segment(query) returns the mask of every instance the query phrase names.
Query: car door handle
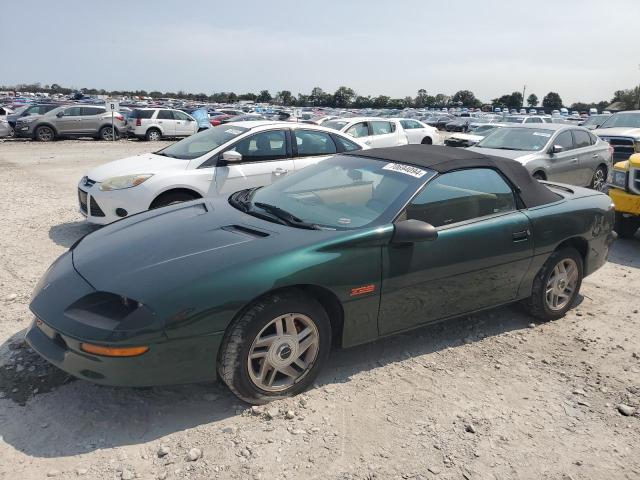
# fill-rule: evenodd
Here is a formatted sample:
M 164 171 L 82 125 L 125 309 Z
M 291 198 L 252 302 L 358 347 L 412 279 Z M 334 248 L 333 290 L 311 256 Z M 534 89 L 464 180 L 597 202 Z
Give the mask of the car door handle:
M 576 157 L 572 158 L 570 160 L 571 163 L 578 163 L 578 158 Z
M 288 173 L 288 170 L 281 168 L 276 168 L 272 173 L 276 176 L 280 176 L 285 175 Z
M 594 154 L 593 153 L 592 158 L 599 158 L 599 155 L 598 154 Z
M 522 230 L 524 231 L 513 232 L 512 235 L 513 242 L 518 242 L 525 241 L 529 238 L 530 232 L 529 230 Z

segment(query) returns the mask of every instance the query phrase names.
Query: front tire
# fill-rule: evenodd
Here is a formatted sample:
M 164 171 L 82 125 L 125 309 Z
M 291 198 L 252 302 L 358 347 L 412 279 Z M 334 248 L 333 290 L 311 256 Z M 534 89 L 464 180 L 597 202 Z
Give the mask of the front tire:
M 51 127 L 45 126 L 40 126 L 35 131 L 35 135 L 36 140 L 43 142 L 49 142 L 55 140 L 55 133 Z
M 316 300 L 297 290 L 268 295 L 255 303 L 233 322 L 227 331 L 219 352 L 218 365 L 219 376 L 236 396 L 249 403 L 258 405 L 299 394 L 311 385 L 326 362 L 329 354 L 331 341 L 331 325 L 326 312 Z
M 189 201 L 199 198 L 198 196 L 184 192 L 177 191 L 173 192 L 169 191 L 157 197 L 152 203 L 149 208 L 151 209 L 160 208 L 171 205 Z
M 583 276 L 583 260 L 578 251 L 572 248 L 565 248 L 555 252 L 549 257 L 536 276 L 534 280 L 531 296 L 523 302 L 525 309 L 533 316 L 544 321 L 554 320 L 563 317 L 573 305 L 580 289 Z
M 429 137 L 425 137 L 422 141 L 421 143 L 427 145 L 432 145 L 432 139 Z
M 626 239 L 630 239 L 634 237 L 636 232 L 640 226 L 640 217 L 629 216 L 625 216 L 619 212 L 615 212 L 615 218 L 614 231 L 618 234 L 619 238 Z

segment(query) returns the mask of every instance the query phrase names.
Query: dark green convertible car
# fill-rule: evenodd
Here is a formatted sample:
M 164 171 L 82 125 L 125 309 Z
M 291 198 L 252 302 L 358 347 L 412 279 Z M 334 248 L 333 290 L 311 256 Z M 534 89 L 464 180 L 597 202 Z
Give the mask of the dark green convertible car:
M 256 404 L 299 393 L 309 386 L 325 363 L 332 346 L 348 347 L 433 322 L 519 301 L 536 317 L 544 320 L 557 319 L 571 308 L 584 278 L 606 263 L 615 215 L 609 197 L 591 189 L 539 183 L 518 162 L 446 147 L 410 145 L 338 155 L 264 187 L 237 192 L 227 198 L 206 198 L 150 211 L 119 221 L 81 239 L 49 268 L 35 289 L 30 307 L 36 317 L 26 336 L 32 347 L 50 362 L 77 377 L 107 385 L 142 386 L 207 381 L 220 377 L 238 397 Z

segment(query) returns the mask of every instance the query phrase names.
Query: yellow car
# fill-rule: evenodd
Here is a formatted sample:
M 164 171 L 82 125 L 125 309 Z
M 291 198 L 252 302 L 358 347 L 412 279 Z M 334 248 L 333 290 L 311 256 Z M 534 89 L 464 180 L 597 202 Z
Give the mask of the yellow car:
M 615 204 L 616 216 L 614 229 L 618 234 L 620 238 L 632 238 L 640 226 L 640 152 L 630 156 L 629 160 L 615 163 L 611 181 L 609 184 L 609 194 Z

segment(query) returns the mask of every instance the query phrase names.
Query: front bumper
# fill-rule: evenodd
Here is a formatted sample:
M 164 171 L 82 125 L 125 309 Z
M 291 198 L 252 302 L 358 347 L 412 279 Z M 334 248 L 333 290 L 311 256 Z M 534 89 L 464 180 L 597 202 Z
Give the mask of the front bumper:
M 135 187 L 130 189 L 126 189 L 110 191 L 100 191 L 97 184 L 88 187 L 81 181 L 78 187 L 78 196 L 79 212 L 84 216 L 88 222 L 100 225 L 105 225 L 115 221 L 147 210 L 152 198 L 146 199 L 143 188 Z M 115 212 L 119 209 L 126 211 L 126 215 L 119 215 Z
M 31 128 L 31 124 L 25 124 L 17 123 L 14 128 L 14 135 L 17 137 L 28 138 L 32 138 L 33 136 L 33 129 Z
M 82 300 L 100 294 L 76 270 L 73 263 L 73 252 L 69 251 L 53 263 L 35 287 L 30 308 L 36 317 L 26 333 L 26 340 L 36 352 L 52 364 L 74 376 L 97 383 L 116 386 L 147 386 L 210 381 L 216 379 L 216 362 L 218 349 L 222 340 L 223 332 L 170 339 L 164 334 L 164 320 L 162 316 L 154 314 L 145 317 L 149 321 L 131 316 L 120 318 L 113 314 L 103 315 L 78 306 Z M 83 352 L 79 345 L 84 342 L 109 347 L 149 346 L 149 350 L 144 354 L 134 357 L 106 357 Z
M 619 212 L 631 214 L 640 216 L 640 195 L 633 194 L 617 188 L 610 187 L 608 192 L 615 205 L 615 210 Z
M 57 367 L 75 377 L 99 384 L 112 386 L 141 387 L 214 381 L 216 377 L 216 362 L 218 350 L 222 339 L 222 333 L 192 338 L 171 340 L 152 344 L 146 353 L 135 357 L 102 357 L 83 352 L 80 348 L 81 340 L 60 333 L 36 317 L 26 334 L 26 340 L 33 349 L 46 360 Z

